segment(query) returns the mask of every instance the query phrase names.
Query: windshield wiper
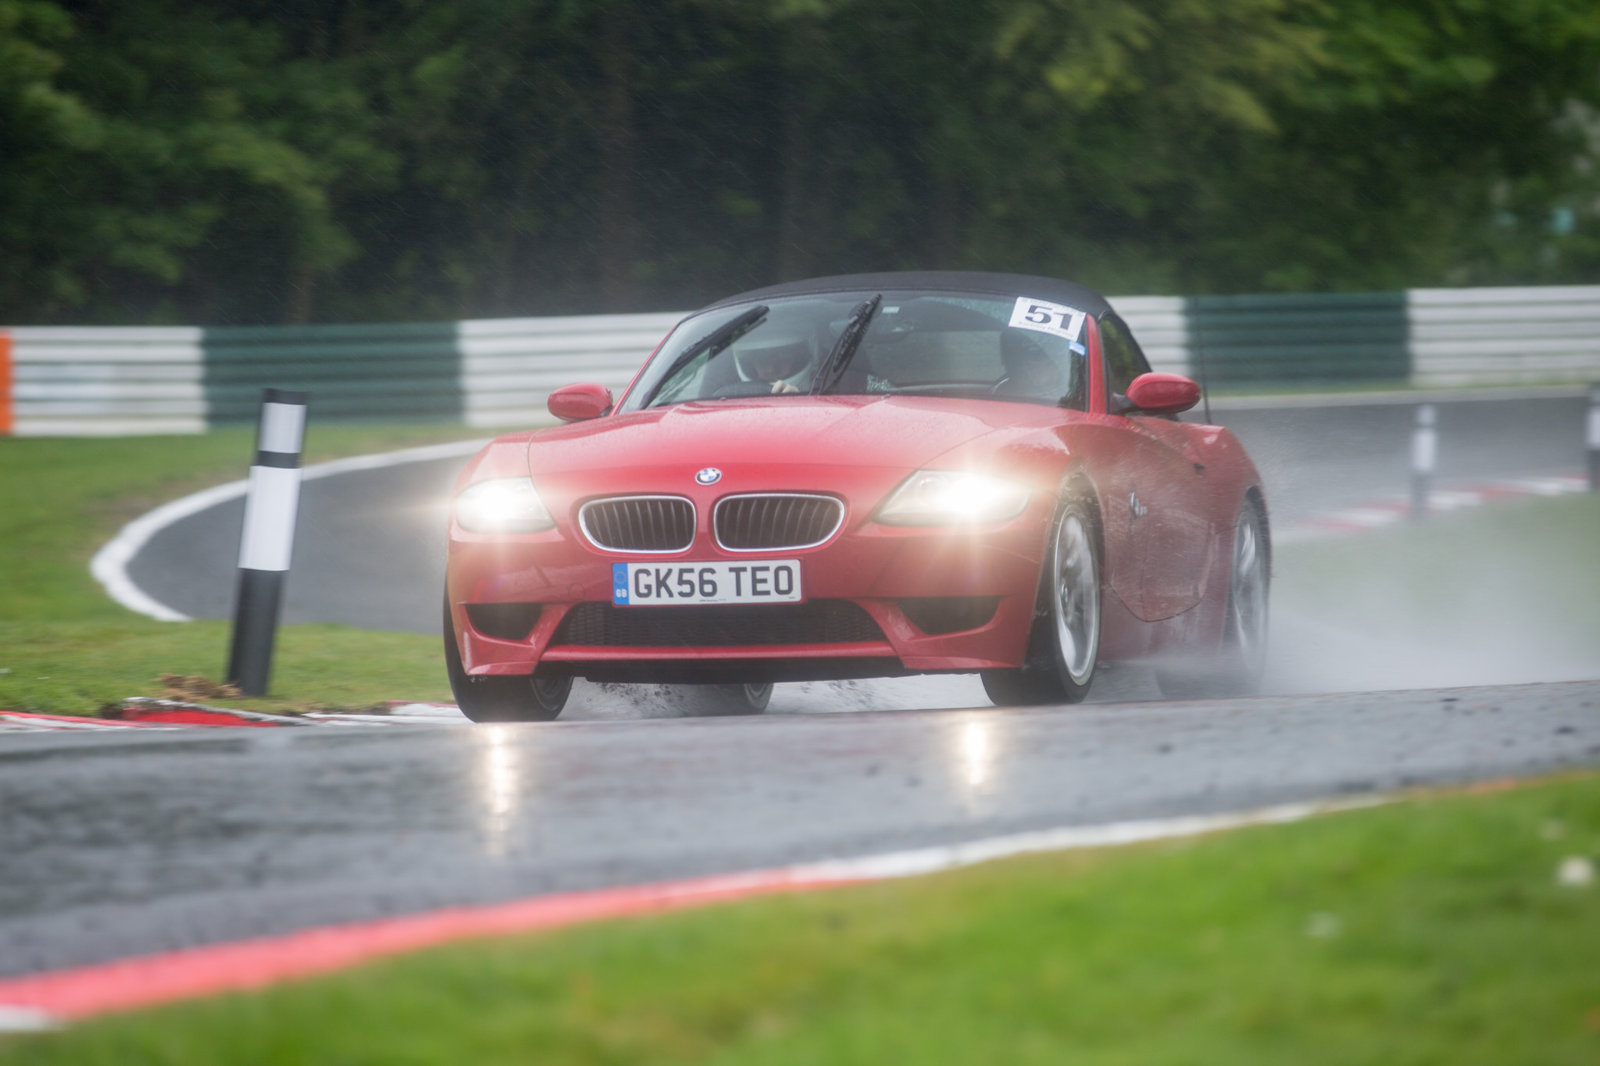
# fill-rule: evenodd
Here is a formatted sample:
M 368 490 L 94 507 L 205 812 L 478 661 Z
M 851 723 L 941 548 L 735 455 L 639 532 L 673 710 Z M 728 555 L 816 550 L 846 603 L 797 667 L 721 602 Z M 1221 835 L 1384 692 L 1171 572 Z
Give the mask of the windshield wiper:
M 649 407 L 662 387 L 679 371 L 701 353 L 709 349 L 713 357 L 718 353 L 756 327 L 766 316 L 769 310 L 768 305 L 761 304 L 751 308 L 691 344 L 675 358 L 642 403 L 641 408 Z
M 836 385 L 854 355 L 867 328 L 882 302 L 882 294 L 878 293 L 855 307 L 839 338 L 820 368 L 812 390 L 813 395 L 823 394 Z

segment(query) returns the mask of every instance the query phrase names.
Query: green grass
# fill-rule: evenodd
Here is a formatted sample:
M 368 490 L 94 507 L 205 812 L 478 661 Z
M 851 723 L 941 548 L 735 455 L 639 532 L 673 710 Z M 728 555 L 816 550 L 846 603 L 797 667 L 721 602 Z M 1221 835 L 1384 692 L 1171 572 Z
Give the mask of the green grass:
M 1600 857 L 1600 777 L 1589 775 L 1508 791 L 1426 796 L 1398 805 L 1187 841 L 1021 858 L 931 877 L 452 946 L 364 966 L 341 975 L 85 1023 L 62 1032 L 0 1041 L 0 1060 L 17 1064 L 441 1063 L 1085 1064 L 1171 1066 L 1318 1064 L 1592 1064 L 1600 1059 L 1600 886 L 1560 885 L 1555 873 L 1567 857 Z
M 203 487 L 245 477 L 254 452 L 254 429 L 239 428 L 195 436 L 100 439 L 30 438 L 0 439 L 0 545 L 0 708 L 72 714 L 90 713 L 128 697 L 162 695 L 162 674 L 222 679 L 227 663 L 230 626 L 225 622 L 160 623 L 126 610 L 109 599 L 87 571 L 90 558 L 126 522 L 160 504 Z M 448 699 L 442 657 L 436 638 L 320 626 L 285 626 L 279 634 L 270 698 L 208 702 L 271 711 L 370 706 L 388 699 Z M 307 429 L 306 462 L 473 436 L 459 426 L 313 425 Z

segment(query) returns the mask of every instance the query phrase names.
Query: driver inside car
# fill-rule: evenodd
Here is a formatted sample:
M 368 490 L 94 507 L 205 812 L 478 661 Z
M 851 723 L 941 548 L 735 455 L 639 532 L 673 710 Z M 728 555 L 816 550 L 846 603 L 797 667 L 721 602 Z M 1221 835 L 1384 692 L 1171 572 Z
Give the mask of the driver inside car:
M 807 389 L 812 360 L 811 346 L 805 338 L 791 334 L 777 334 L 765 336 L 758 332 L 741 343 L 735 353 L 735 359 L 741 378 L 747 381 L 764 383 L 770 386 L 766 391 L 771 394 L 799 393 Z
M 1057 402 L 1069 391 L 1067 376 L 1036 340 L 1015 329 L 1005 329 L 1000 335 L 1000 351 L 1005 374 L 992 389 L 994 394 Z

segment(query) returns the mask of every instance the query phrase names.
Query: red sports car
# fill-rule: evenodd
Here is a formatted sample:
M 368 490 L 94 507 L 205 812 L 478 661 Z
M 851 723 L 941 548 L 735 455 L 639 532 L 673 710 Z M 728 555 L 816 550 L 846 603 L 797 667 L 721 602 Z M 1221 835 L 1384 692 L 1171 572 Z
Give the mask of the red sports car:
M 1250 689 L 1263 669 L 1271 550 L 1261 476 L 1228 429 L 1176 419 L 1201 398 L 1191 379 L 1152 372 L 1135 339 L 1104 298 L 1081 286 L 1036 276 L 943 272 L 841 276 L 785 284 L 723 299 L 681 321 L 616 400 L 604 385 L 569 385 L 548 397 L 551 412 L 571 425 L 501 436 L 476 455 L 459 476 L 450 521 L 443 636 L 451 684 L 462 711 L 477 721 L 552 719 L 561 712 L 573 679 L 704 684 L 721 711 L 764 710 L 774 681 L 979 671 L 988 695 L 1002 705 L 1080 701 L 1102 661 L 1149 660 L 1168 694 Z

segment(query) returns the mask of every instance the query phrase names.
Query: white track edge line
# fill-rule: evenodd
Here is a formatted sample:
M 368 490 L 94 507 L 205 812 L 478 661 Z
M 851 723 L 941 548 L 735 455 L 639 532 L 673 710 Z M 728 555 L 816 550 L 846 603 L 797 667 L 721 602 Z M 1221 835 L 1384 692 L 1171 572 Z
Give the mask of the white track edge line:
M 657 889 L 662 899 L 685 899 L 705 894 L 708 883 L 714 882 L 719 902 L 727 902 L 726 895 L 752 894 L 775 887 L 796 889 L 821 888 L 848 882 L 863 883 L 912 878 L 1027 854 L 1099 847 L 1113 847 L 1194 836 L 1226 830 L 1296 822 L 1320 815 L 1370 808 L 1397 802 L 1400 797 L 1382 793 L 1356 797 L 1304 801 L 1224 813 L 1135 820 L 1018 833 L 923 848 L 692 879 L 635 886 Z M 0 1032 L 39 1031 L 64 1027 L 64 1021 L 42 1011 L 0 1003 Z
M 1224 813 L 1126 821 L 1034 831 L 849 859 L 828 860 L 791 867 L 784 871 L 793 882 L 869 881 L 918 876 L 1030 853 L 1115 846 L 1198 835 L 1223 830 L 1297 821 L 1317 815 L 1372 807 L 1394 802 L 1387 794 L 1360 797 L 1306 801 Z
M 150 540 L 168 526 L 198 512 L 243 495 L 249 483 L 244 479 L 206 489 L 163 505 L 128 523 L 92 557 L 90 572 L 114 601 L 133 611 L 159 621 L 183 622 L 193 620 L 188 616 L 146 594 L 129 576 L 125 567 Z M 342 473 L 469 455 L 486 445 L 487 438 L 410 448 L 386 453 L 333 460 L 302 469 L 302 482 Z
M 42 1032 L 62 1028 L 64 1024 L 49 1013 L 31 1008 L 0 1004 L 0 1033 Z

